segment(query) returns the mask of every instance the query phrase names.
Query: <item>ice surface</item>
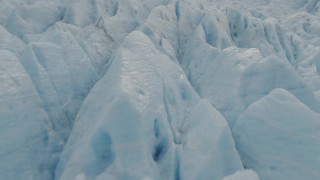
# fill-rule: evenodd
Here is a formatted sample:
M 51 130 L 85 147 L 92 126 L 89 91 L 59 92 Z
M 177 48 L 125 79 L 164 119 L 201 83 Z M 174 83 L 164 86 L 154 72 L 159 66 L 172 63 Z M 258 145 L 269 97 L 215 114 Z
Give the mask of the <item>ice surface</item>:
M 129 0 L 8 0 L 0 0 L 0 136 L 0 179 L 49 179 L 223 179 L 259 179 L 254 171 L 263 179 L 319 179 L 319 151 L 320 76 L 320 2 L 316 0 L 239 0 Z
M 76 121 L 74 129 L 62 155 L 63 159 L 58 166 L 56 178 L 65 179 L 73 179 L 78 176 L 87 179 L 115 179 L 119 178 L 130 179 L 142 179 L 146 176 L 155 179 L 218 179 L 243 168 L 235 148 L 228 125 L 220 113 L 213 108 L 208 101 L 200 99 L 191 87 L 179 65 L 171 61 L 168 56 L 162 55 L 149 38 L 141 32 L 135 31 L 128 36 L 113 58 L 109 71 L 103 79 L 97 84 L 83 104 Z M 84 148 L 75 148 L 83 145 Z M 106 87 L 110 91 L 105 91 Z
M 250 106 L 239 118 L 236 122 L 233 129 L 236 145 L 245 167 L 254 169 L 262 179 L 283 179 L 287 178 L 292 179 L 319 179 L 320 175 L 320 144 L 318 140 L 320 135 L 319 126 L 320 128 L 320 116 L 312 111 L 291 94 L 283 89 L 275 89 L 269 94 Z
M 259 180 L 259 178 L 257 174 L 252 170 L 241 170 L 243 171 L 239 171 L 233 174 L 223 178 L 222 180 Z

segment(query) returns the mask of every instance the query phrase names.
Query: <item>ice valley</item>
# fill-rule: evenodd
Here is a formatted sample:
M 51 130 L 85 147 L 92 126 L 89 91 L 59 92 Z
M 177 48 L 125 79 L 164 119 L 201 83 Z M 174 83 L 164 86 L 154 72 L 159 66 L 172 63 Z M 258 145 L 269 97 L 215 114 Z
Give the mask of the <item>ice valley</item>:
M 9 180 L 114 180 L 118 179 L 131 180 L 215 180 L 302 179 L 315 180 L 320 179 L 320 0 L 310 0 L 133 0 L 0 0 L 0 179 Z

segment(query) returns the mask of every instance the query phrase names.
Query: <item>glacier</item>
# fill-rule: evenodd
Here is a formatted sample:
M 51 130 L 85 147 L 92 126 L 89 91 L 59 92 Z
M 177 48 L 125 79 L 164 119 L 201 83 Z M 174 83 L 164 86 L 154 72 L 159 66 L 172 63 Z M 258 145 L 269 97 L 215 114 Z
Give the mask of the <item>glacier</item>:
M 293 1 L 273 0 L 122 0 L 0 0 L 0 179 L 53 180 L 151 179 L 221 179 L 225 180 L 292 179 L 320 179 L 320 0 L 297 0 Z

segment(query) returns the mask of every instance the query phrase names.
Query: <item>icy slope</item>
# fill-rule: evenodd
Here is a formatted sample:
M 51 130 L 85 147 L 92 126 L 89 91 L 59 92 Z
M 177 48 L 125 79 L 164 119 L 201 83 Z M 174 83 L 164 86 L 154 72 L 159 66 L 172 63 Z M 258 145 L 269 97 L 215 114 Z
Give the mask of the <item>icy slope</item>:
M 281 0 L 153 0 L 52 0 L 1 0 L 0 8 L 0 179 L 223 179 L 296 179 L 318 179 L 319 156 L 320 70 L 320 2 L 316 0 L 285 1 Z
M 233 129 L 235 140 L 244 165 L 249 168 L 253 168 L 258 172 L 260 176 L 269 179 L 319 179 L 320 175 L 320 144 L 319 140 L 320 134 L 319 127 L 320 129 L 319 115 L 313 112 L 290 93 L 282 89 L 275 89 L 269 94 L 250 106 L 238 119 Z
M 156 48 L 147 36 L 140 32 L 135 31 L 130 34 L 114 56 L 108 73 L 93 89 L 83 104 L 77 118 L 73 132 L 64 150 L 57 172 L 56 178 L 65 179 L 74 179 L 82 177 L 89 179 L 141 179 L 145 178 L 160 179 L 219 179 L 243 168 L 234 146 L 229 128 L 223 117 L 205 100 L 201 100 L 189 84 L 181 68 L 158 50 Z M 109 91 L 104 91 L 108 87 Z

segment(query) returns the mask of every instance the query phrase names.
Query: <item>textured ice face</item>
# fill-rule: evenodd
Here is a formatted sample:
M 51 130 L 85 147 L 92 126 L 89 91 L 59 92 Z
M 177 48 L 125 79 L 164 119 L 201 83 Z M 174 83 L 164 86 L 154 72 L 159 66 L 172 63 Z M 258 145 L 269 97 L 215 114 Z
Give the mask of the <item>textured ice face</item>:
M 158 50 L 146 35 L 138 31 L 130 34 L 118 50 L 113 59 L 109 70 L 105 77 L 94 87 L 82 106 L 71 136 L 62 156 L 67 161 L 60 161 L 56 177 L 62 179 L 73 179 L 80 174 L 87 179 L 107 179 L 111 178 L 140 179 L 146 176 L 153 179 L 219 179 L 243 168 L 235 148 L 229 127 L 221 114 L 212 107 L 208 101 L 200 99 L 188 82 L 181 68 Z M 105 89 L 111 86 L 110 91 L 106 92 Z M 75 148 L 83 145 L 84 148 Z
M 319 126 L 320 128 L 320 116 L 312 111 L 291 94 L 283 89 L 275 89 L 272 92 L 251 105 L 239 118 L 236 122 L 233 131 L 237 147 L 243 163 L 245 167 L 251 168 L 255 169 L 260 176 L 269 179 L 297 178 L 318 179 L 320 176 L 319 170 L 320 164 L 320 145 L 318 139 L 320 135 Z
M 54 0 L 49 2 L 44 0 L 1 0 L 0 5 L 0 137 L 0 179 L 188 179 L 258 179 L 257 174 L 242 167 L 254 169 L 262 179 L 285 179 L 295 177 L 319 179 L 319 160 L 318 147 L 315 137 L 319 137 L 320 87 L 320 38 L 319 1 L 247 0 L 200 0 L 130 0 Z M 276 132 L 269 124 L 279 123 Z M 271 161 L 274 156 L 280 161 Z M 289 147 L 282 148 L 283 143 Z

